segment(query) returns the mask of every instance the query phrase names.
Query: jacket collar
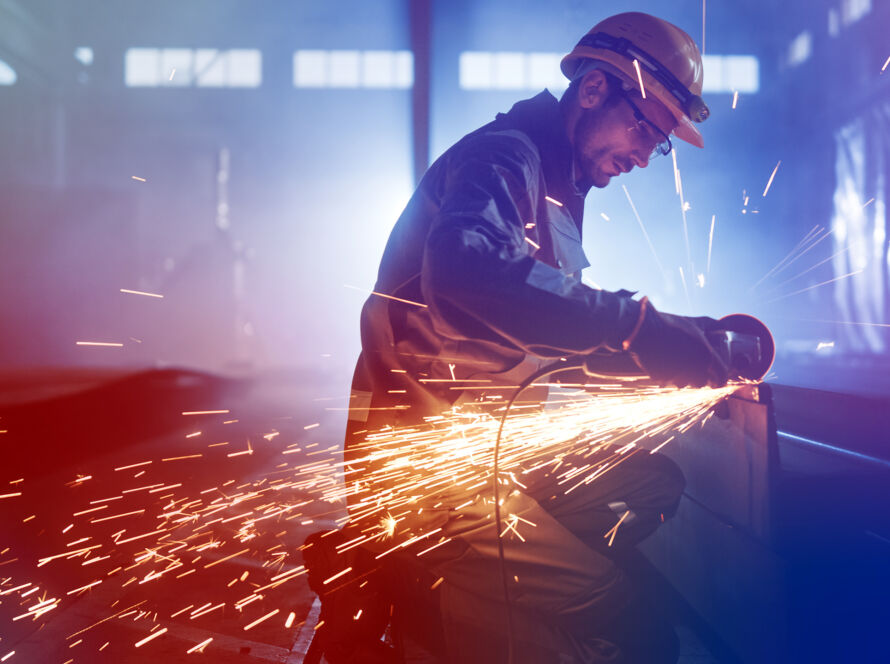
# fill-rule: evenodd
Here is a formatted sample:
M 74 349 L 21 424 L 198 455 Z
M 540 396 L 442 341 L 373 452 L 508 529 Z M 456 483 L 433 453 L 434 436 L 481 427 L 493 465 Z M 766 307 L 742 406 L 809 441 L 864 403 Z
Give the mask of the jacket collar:
M 565 129 L 565 122 L 558 101 L 549 91 L 545 90 L 534 97 L 516 103 L 509 112 L 497 114 L 495 124 L 501 127 L 518 129 L 529 136 L 541 155 L 542 167 L 549 195 L 553 198 L 562 202 L 571 214 L 580 232 L 582 224 L 584 201 L 587 191 L 578 190 L 574 180 L 573 150 Z

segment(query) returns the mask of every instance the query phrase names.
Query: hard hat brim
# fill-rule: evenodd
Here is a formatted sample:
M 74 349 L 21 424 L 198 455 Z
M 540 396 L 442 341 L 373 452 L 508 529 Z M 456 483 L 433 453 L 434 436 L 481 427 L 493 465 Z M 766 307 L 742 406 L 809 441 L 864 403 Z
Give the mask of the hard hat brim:
M 695 125 L 685 114 L 681 114 L 678 120 L 678 124 L 672 133 L 677 137 L 684 141 L 689 143 L 699 148 L 704 148 L 704 142 L 703 136 Z

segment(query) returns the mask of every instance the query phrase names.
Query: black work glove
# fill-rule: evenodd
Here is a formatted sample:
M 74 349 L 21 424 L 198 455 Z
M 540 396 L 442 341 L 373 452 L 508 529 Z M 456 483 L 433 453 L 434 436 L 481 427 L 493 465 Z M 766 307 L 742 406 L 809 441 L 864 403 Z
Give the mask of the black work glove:
M 661 385 L 702 387 L 706 385 L 717 387 L 726 384 L 730 371 L 723 360 L 708 342 L 704 333 L 711 330 L 720 329 L 718 321 L 707 317 L 686 317 L 661 313 L 647 303 L 643 320 L 636 335 L 630 342 L 628 350 L 640 368 Z

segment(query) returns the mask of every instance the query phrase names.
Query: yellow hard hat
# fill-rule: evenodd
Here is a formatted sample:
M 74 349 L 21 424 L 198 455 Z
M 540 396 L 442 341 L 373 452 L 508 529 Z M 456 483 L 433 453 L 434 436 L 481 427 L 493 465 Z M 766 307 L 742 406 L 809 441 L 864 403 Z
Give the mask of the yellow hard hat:
M 672 133 L 681 139 L 699 147 L 704 147 L 703 137 L 694 124 L 702 122 L 711 114 L 701 97 L 703 74 L 701 55 L 695 43 L 688 34 L 673 24 L 645 13 L 629 12 L 610 17 L 595 25 L 561 61 L 562 73 L 571 80 L 585 70 L 584 65 L 591 60 L 601 61 L 615 69 L 627 79 L 638 85 L 638 75 L 634 62 L 638 63 L 645 93 L 658 99 L 674 116 L 678 123 Z

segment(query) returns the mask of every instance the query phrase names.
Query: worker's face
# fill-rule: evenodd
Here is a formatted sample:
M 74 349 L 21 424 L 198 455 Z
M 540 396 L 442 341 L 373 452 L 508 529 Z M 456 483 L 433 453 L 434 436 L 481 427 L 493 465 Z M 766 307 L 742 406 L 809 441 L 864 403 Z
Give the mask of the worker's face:
M 677 123 L 668 110 L 651 96 L 644 100 L 636 91 L 609 90 L 609 82 L 600 71 L 594 70 L 585 77 L 579 89 L 578 100 L 581 107 L 581 114 L 575 126 L 572 138 L 576 175 L 579 186 L 586 188 L 592 186 L 600 188 L 607 186 L 611 178 L 631 170 L 634 166 L 642 168 L 646 167 L 653 149 L 662 137 L 654 128 L 638 120 L 631 105 L 623 96 L 629 95 L 644 117 L 666 134 L 670 134 Z

